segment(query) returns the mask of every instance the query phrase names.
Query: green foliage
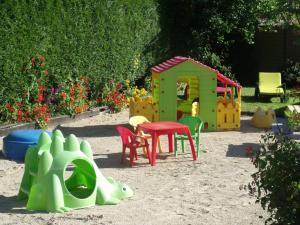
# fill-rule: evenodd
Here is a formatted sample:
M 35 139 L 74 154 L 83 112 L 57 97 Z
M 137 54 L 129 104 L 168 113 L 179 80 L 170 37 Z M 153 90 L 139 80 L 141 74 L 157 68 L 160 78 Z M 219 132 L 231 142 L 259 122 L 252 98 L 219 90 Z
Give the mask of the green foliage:
M 299 62 L 295 62 L 291 60 L 289 60 L 288 59 L 286 68 L 282 73 L 284 82 L 286 83 L 288 87 L 292 87 L 295 86 L 300 85 L 300 64 Z
M 276 225 L 282 224 L 289 225 L 297 225 L 300 220 L 300 145 L 294 140 L 282 135 L 276 136 L 270 133 L 262 136 L 261 141 L 261 149 L 257 152 L 255 157 L 252 160 L 258 171 L 252 175 L 254 181 L 249 186 L 250 192 L 257 195 L 257 202 L 261 203 L 262 207 L 270 212 L 270 216 L 266 221 L 266 223 Z
M 292 131 L 299 131 L 300 129 L 300 114 L 296 111 L 292 111 L 286 110 L 284 113 L 287 119 L 289 129 Z
M 300 1 L 298 0 L 260 0 L 259 8 L 260 10 L 260 28 L 264 30 L 274 30 L 274 28 L 282 28 L 291 27 L 291 26 L 299 30 L 300 26 Z
M 46 92 L 47 88 L 46 87 L 49 82 L 48 70 L 46 68 L 46 64 L 44 55 L 45 51 L 37 52 L 35 56 L 31 58 L 29 62 L 22 67 L 20 74 L 22 78 L 19 78 L 20 80 L 21 87 L 19 87 L 19 91 L 21 91 L 17 97 L 7 97 L 3 102 L 6 106 L 0 108 L 0 119 L 5 121 L 16 122 L 27 122 L 34 121 L 37 128 L 46 128 L 48 120 L 50 116 L 49 108 L 46 104 L 46 98 L 45 100 Z
M 49 75 L 54 87 L 70 79 L 75 79 L 87 74 L 91 79 L 93 86 L 93 90 L 99 94 L 101 89 L 108 80 L 112 79 L 116 80 L 135 79 L 144 74 L 147 69 L 154 61 L 152 50 L 147 48 L 159 31 L 157 4 L 155 0 L 137 1 L 126 0 L 122 1 L 112 1 L 108 0 L 98 1 L 71 0 L 43 1 L 25 0 L 15 1 L 5 0 L 0 2 L 0 102 L 4 101 L 8 95 L 11 98 L 19 97 L 29 85 L 27 78 L 22 75 L 23 63 L 40 49 L 45 49 L 48 65 Z
M 124 92 L 123 94 L 123 85 L 120 81 L 120 83 L 116 83 L 112 80 L 110 80 L 105 86 L 103 89 L 102 97 L 99 101 L 100 105 L 102 105 L 107 106 L 109 111 L 113 113 L 115 112 L 119 112 L 124 109 L 127 105 L 127 98 L 125 94 Z
M 57 110 L 59 111 L 59 113 L 68 115 L 73 116 L 77 114 L 81 113 L 89 109 L 88 92 L 89 91 L 88 86 L 88 82 L 89 84 L 88 78 L 84 76 L 83 76 L 79 79 L 67 81 L 61 84 L 59 90 Z
M 253 43 L 254 35 L 259 23 L 259 17 L 260 11 L 259 4 L 261 0 L 241 0 L 237 1 L 219 0 L 179 0 L 175 1 L 169 0 L 161 1 L 161 8 L 163 16 L 164 25 L 162 29 L 170 36 L 169 42 L 170 42 L 169 48 L 173 55 L 188 55 L 218 69 L 226 75 L 233 77 L 230 67 L 226 66 L 229 54 L 229 47 L 236 42 L 240 42 Z

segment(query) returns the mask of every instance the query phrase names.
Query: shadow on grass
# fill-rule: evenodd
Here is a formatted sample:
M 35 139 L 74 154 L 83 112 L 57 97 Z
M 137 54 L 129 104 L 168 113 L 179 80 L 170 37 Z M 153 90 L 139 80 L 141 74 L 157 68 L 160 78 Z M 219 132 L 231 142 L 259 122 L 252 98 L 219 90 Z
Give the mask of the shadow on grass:
M 249 148 L 252 148 L 253 150 L 254 151 L 259 149 L 260 147 L 260 145 L 256 143 L 244 143 L 240 145 L 234 145 L 230 144 L 226 153 L 226 157 L 235 157 L 244 158 L 248 158 L 250 157 L 247 152 L 248 147 Z

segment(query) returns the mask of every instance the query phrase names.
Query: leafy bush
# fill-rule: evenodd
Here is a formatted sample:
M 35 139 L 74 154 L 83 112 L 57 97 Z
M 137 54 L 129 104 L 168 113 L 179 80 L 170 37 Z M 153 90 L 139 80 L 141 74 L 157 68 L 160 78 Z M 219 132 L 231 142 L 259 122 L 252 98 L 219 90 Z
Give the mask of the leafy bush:
M 39 128 L 46 128 L 50 116 L 50 112 L 45 100 L 46 92 L 46 86 L 49 81 L 48 75 L 48 71 L 46 68 L 45 57 L 42 55 L 43 51 L 37 53 L 28 63 L 24 65 L 21 72 L 22 78 L 19 78 L 24 85 L 20 86 L 18 96 L 14 97 L 7 97 L 5 100 L 5 107 L 0 108 L 0 119 L 7 121 L 14 122 L 26 122 L 35 121 L 36 127 Z
M 75 80 L 85 73 L 90 77 L 93 90 L 97 90 L 97 94 L 89 97 L 97 97 L 105 83 L 111 80 L 123 80 L 127 79 L 134 80 L 147 72 L 150 65 L 154 64 L 154 57 L 153 52 L 158 46 L 149 47 L 151 43 L 156 37 L 160 30 L 159 25 L 158 5 L 156 0 L 139 1 L 123 0 L 125 1 L 95 0 L 90 1 L 78 0 L 36 1 L 22 0 L 18 1 L 0 1 L 0 79 L 0 102 L 5 102 L 6 96 L 13 98 L 18 98 L 20 93 L 31 84 L 22 72 L 23 63 L 34 54 L 37 49 L 44 49 L 47 54 L 48 70 L 53 86 L 57 86 L 71 79 Z
M 299 224 L 300 218 L 300 145 L 294 140 L 283 135 L 275 136 L 273 134 L 269 133 L 262 136 L 261 141 L 261 148 L 252 160 L 258 171 L 252 175 L 254 181 L 249 186 L 250 192 L 257 195 L 257 202 L 261 203 L 262 207 L 270 212 L 270 216 L 266 221 L 266 223 L 277 225 L 281 224 L 288 225 L 294 225 Z
M 125 94 L 123 93 L 122 92 L 123 85 L 121 82 L 117 83 L 116 83 L 112 80 L 110 80 L 108 84 L 107 83 L 103 89 L 103 93 L 102 96 L 98 101 L 100 105 L 102 105 L 107 106 L 111 113 L 112 112 L 119 112 L 127 106 L 127 98 Z
M 81 113 L 89 109 L 88 92 L 88 77 L 84 76 L 77 80 L 75 81 L 68 81 L 60 85 L 59 91 L 59 95 L 58 106 L 57 106 L 59 113 L 68 115 L 73 116 L 73 115 Z
M 288 127 L 292 132 L 295 131 L 299 131 L 300 129 L 300 114 L 296 111 L 290 111 L 286 110 L 284 113 L 285 117 L 286 115 Z
M 287 85 L 289 87 L 300 86 L 300 64 L 299 62 L 295 62 L 291 60 L 288 60 L 287 63 L 286 69 L 282 72 L 284 81 Z

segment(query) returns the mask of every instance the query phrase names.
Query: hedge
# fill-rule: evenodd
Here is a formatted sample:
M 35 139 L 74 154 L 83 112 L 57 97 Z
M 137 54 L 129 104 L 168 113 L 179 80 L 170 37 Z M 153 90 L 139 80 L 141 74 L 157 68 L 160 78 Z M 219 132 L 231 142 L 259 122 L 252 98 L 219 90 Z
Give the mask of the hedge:
M 45 1 L 21 0 L 17 1 L 9 0 L 0 1 L 0 102 L 5 102 L 8 97 L 17 97 L 26 90 L 26 80 L 23 76 L 22 69 L 35 54 L 42 49 L 47 60 L 47 67 L 53 84 L 71 78 L 77 78 L 83 75 L 89 76 L 96 85 L 95 90 L 101 90 L 101 86 L 111 79 L 119 81 L 127 79 L 134 80 L 145 74 L 149 67 L 155 63 L 155 47 L 152 43 L 160 32 L 158 9 L 158 3 L 154 0 L 137 1 L 129 0 L 116 1 L 110 0 L 65 0 Z

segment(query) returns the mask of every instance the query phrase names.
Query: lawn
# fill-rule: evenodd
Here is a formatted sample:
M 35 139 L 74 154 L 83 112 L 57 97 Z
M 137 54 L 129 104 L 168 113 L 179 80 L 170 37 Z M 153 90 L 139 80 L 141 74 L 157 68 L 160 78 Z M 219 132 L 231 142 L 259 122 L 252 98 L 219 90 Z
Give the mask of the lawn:
M 243 87 L 242 90 L 242 105 L 241 103 L 243 113 L 251 113 L 255 112 L 258 107 L 260 107 L 265 110 L 269 109 L 270 108 L 275 110 L 277 116 L 282 116 L 285 109 L 287 105 L 296 104 L 300 104 L 300 97 L 292 97 L 290 96 L 288 101 L 284 103 L 281 103 L 279 97 L 274 97 L 269 101 L 261 101 L 255 98 L 255 87 Z M 288 93 L 290 93 L 289 90 Z

